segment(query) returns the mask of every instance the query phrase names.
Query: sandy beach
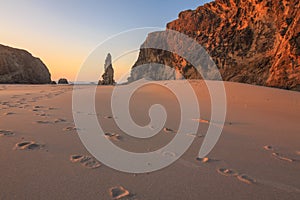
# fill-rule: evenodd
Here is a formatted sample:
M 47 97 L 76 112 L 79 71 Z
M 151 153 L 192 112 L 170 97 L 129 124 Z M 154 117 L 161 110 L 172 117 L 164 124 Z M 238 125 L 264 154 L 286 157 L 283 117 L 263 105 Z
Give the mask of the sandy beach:
M 201 109 L 201 117 L 198 132 L 191 135 L 195 140 L 191 147 L 181 158 L 169 167 L 152 173 L 142 174 L 131 174 L 119 172 L 106 166 L 92 157 L 85 148 L 78 136 L 73 119 L 72 102 L 72 92 L 73 86 L 67 85 L 0 85 L 0 199 L 114 199 L 112 198 L 148 200 L 159 199 L 163 200 L 186 199 L 190 200 L 203 199 L 275 199 L 296 200 L 300 198 L 300 123 L 300 93 L 290 91 L 233 83 L 225 83 L 228 105 L 225 125 L 221 137 L 212 152 L 203 160 L 197 159 L 198 152 L 204 137 L 205 132 L 210 122 L 210 101 L 208 93 L 203 81 L 190 81 L 196 92 Z M 174 136 L 180 119 L 179 106 L 175 96 L 165 88 L 155 85 L 148 85 L 138 90 L 134 95 L 130 104 L 130 113 L 137 124 L 144 125 L 149 124 L 148 109 L 152 104 L 157 103 L 163 105 L 168 113 L 168 117 L 164 129 L 157 135 L 147 140 L 132 138 L 121 131 L 116 125 L 110 109 L 110 98 L 114 86 L 98 86 L 96 96 L 96 109 L 99 122 L 107 134 L 107 138 L 117 145 L 128 150 L 138 152 L 149 152 L 160 148 L 170 141 Z M 175 81 L 165 81 L 164 84 L 181 84 Z M 123 198 L 117 195 L 111 196 L 111 192 L 124 194 Z M 90 86 L 80 86 L 81 91 L 86 89 Z

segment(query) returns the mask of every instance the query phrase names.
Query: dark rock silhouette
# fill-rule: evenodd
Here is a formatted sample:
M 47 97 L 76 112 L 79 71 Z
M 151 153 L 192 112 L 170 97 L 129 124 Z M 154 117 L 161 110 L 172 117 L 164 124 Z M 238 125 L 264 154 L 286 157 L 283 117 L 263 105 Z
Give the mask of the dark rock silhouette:
M 217 0 L 199 7 L 195 10 L 189 10 L 181 12 L 178 19 L 167 24 L 167 29 L 178 31 L 192 38 L 204 47 L 219 68 L 223 80 L 288 89 L 299 90 L 300 85 L 300 17 L 299 0 L 249 0 L 245 1 L 241 0 Z M 179 72 L 187 79 L 200 79 L 201 77 L 194 66 L 189 63 L 183 58 L 170 52 L 154 49 L 141 49 L 138 60 L 132 68 L 149 63 L 157 63 L 167 65 L 174 68 Z M 145 74 L 150 77 L 153 76 L 157 79 L 165 79 L 166 75 L 158 71 L 152 70 L 150 66 L 149 69 L 133 70 L 129 81 L 133 81 L 142 78 Z M 145 43 L 155 40 L 159 40 L 161 32 L 157 32 L 149 34 Z M 162 45 L 172 46 L 175 41 L 168 41 Z
M 112 64 L 112 58 L 110 53 L 109 53 L 106 58 L 104 66 L 104 74 L 102 76 L 102 80 L 99 80 L 98 85 L 115 85 L 114 74 L 114 70 Z
M 0 83 L 7 84 L 51 84 L 51 76 L 48 69 L 42 61 L 38 58 L 34 57 L 28 52 L 24 50 L 14 48 L 2 45 L 0 45 Z
M 65 78 L 61 78 L 60 80 L 59 78 L 58 84 L 69 84 L 68 80 Z

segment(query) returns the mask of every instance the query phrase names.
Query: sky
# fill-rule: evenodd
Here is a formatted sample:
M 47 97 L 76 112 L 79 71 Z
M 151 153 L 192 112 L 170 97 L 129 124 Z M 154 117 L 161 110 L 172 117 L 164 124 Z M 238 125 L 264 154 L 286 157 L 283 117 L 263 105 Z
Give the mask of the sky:
M 189 9 L 195 9 L 199 6 L 210 1 L 207 0 L 104 0 L 8 0 L 10 1 L 0 0 L 0 44 L 27 50 L 35 56 L 40 58 L 46 65 L 50 71 L 52 80 L 57 80 L 64 77 L 72 81 L 76 80 L 79 71 L 91 53 L 104 42 L 108 48 L 101 47 L 102 51 L 98 51 L 99 59 L 94 65 L 102 71 L 107 52 L 110 52 L 113 57 L 113 62 L 117 79 L 127 72 L 134 63 L 138 55 L 138 51 L 128 52 L 138 48 L 146 38 L 147 33 L 165 28 L 167 23 L 177 18 L 179 12 Z M 85 79 L 80 81 L 88 81 L 90 75 L 86 74 Z M 157 27 L 155 28 L 147 28 L 140 30 L 144 27 Z M 136 28 L 139 31 L 131 31 Z M 122 42 L 117 43 L 118 39 Z M 118 58 L 117 61 L 114 56 Z

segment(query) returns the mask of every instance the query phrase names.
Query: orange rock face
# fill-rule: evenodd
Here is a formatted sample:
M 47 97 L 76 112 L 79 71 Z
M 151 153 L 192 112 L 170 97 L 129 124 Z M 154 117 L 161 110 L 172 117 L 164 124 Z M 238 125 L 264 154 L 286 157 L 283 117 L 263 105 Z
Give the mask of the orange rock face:
M 300 90 L 300 5 L 299 0 L 217 0 L 199 7 L 195 10 L 189 10 L 181 12 L 178 19 L 167 24 L 167 29 L 175 30 L 185 34 L 194 39 L 206 49 L 220 70 L 223 80 L 288 89 Z M 194 68 L 182 58 L 171 53 L 153 49 L 141 49 L 139 57 L 133 68 L 139 65 L 151 62 L 166 64 L 181 72 L 184 77 L 189 79 L 196 78 L 201 78 Z M 140 72 L 132 72 L 132 80 L 137 79 L 141 76 Z M 147 40 L 151 40 L 156 34 L 150 34 Z M 143 74 L 152 72 L 143 70 Z

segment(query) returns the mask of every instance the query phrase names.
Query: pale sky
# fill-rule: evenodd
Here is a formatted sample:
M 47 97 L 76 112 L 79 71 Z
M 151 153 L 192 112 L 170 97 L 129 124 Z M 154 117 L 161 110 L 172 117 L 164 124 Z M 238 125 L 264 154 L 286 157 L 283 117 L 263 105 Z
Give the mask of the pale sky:
M 6 45 L 17 48 L 26 49 L 35 56 L 40 58 L 48 67 L 54 80 L 64 77 L 70 80 L 74 80 L 81 66 L 95 48 L 101 43 L 112 36 L 132 29 L 146 27 L 156 27 L 164 30 L 167 23 L 177 18 L 179 12 L 188 9 L 194 9 L 203 4 L 209 2 L 209 0 L 123 0 L 58 0 L 0 0 L 0 44 Z M 114 61 L 115 58 L 114 53 L 120 55 L 120 48 L 124 51 L 132 50 L 133 47 L 138 48 L 146 37 L 147 33 L 157 29 L 145 29 L 145 31 L 139 31 L 138 36 L 132 37 L 127 41 L 122 43 L 122 47 L 115 44 L 99 56 L 98 67 L 102 70 L 106 54 L 111 51 L 115 68 L 117 79 L 123 75 L 134 63 L 138 52 L 129 53 L 121 59 Z M 90 79 L 87 74 L 86 79 Z

